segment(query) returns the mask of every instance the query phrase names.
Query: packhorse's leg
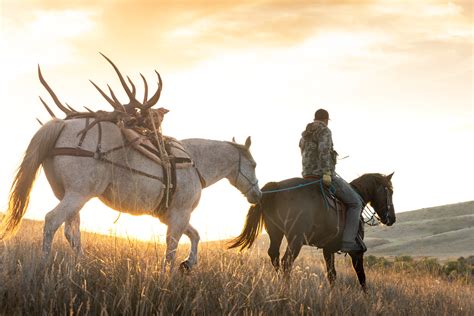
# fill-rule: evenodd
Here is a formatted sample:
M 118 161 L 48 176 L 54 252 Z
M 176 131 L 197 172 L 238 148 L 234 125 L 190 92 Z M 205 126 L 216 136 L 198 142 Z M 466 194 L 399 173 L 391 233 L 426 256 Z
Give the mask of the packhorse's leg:
M 181 263 L 180 268 L 184 271 L 188 271 L 197 263 L 198 257 L 198 245 L 200 238 L 198 231 L 192 226 L 189 223 L 184 232 L 184 234 L 188 236 L 191 242 L 191 247 L 190 252 L 187 258 Z
M 351 252 L 353 253 L 349 253 L 352 259 L 353 268 L 357 274 L 359 282 L 365 293 L 366 291 L 366 277 L 363 264 L 363 252 Z
M 70 218 L 66 219 L 65 223 L 64 234 L 70 245 L 76 254 L 78 256 L 82 254 L 81 240 L 80 227 L 80 213 L 78 212 Z
M 268 250 L 268 254 L 270 257 L 272 264 L 274 267 L 276 271 L 278 271 L 280 267 L 280 246 L 283 238 L 283 234 L 284 233 L 279 230 L 275 229 L 270 229 L 266 228 L 270 238 L 270 245 Z
M 298 255 L 303 245 L 303 241 L 304 241 L 302 236 L 295 236 L 289 240 L 287 248 L 284 255 L 282 259 L 283 269 L 284 273 L 288 275 L 291 271 L 292 267 L 294 261 Z
M 326 264 L 327 272 L 327 277 L 329 281 L 330 285 L 333 285 L 336 279 L 336 273 L 334 259 L 334 252 L 331 251 L 327 249 L 323 249 L 323 253 Z
M 163 271 L 165 271 L 168 264 L 170 267 L 170 271 L 172 271 L 174 267 L 174 262 L 176 257 L 176 253 L 179 241 L 182 235 L 189 224 L 190 215 L 182 217 L 177 216 L 175 211 L 172 216 L 168 223 L 167 233 L 166 238 L 166 251 L 165 260 L 163 263 Z
M 64 197 L 61 201 L 53 210 L 46 214 L 45 219 L 44 229 L 43 236 L 43 255 L 44 259 L 48 258 L 51 252 L 51 246 L 54 235 L 57 230 L 66 220 L 74 217 L 80 210 L 83 206 L 89 199 L 89 198 L 79 194 L 71 192 L 67 192 Z

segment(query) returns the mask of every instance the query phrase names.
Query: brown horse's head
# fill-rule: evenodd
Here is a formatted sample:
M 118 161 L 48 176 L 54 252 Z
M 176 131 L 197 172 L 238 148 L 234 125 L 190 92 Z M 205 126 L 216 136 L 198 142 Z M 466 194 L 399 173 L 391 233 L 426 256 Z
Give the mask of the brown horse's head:
M 392 198 L 393 194 L 393 188 L 391 180 L 394 173 L 386 176 L 378 173 L 373 173 L 369 174 L 365 174 L 351 182 L 351 183 L 357 190 L 365 202 L 371 204 L 381 222 L 386 225 L 390 226 L 394 224 L 396 220 L 395 211 Z

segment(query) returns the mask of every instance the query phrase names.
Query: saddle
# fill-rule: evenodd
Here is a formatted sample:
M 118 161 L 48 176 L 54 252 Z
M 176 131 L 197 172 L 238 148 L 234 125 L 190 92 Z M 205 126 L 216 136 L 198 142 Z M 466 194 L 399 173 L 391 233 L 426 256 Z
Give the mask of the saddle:
M 322 194 L 328 209 L 336 213 L 337 219 L 336 230 L 334 234 L 326 237 L 322 242 L 323 245 L 330 245 L 338 243 L 341 238 L 344 231 L 345 226 L 346 222 L 346 213 L 347 209 L 344 203 L 336 197 L 332 191 L 328 187 L 323 186 L 323 190 Z
M 345 204 L 334 195 L 330 188 L 323 186 L 324 188 L 323 196 L 326 201 L 329 210 L 336 212 L 337 216 L 337 221 L 336 230 L 334 234 L 327 237 L 321 242 L 322 246 L 321 248 L 328 248 L 332 249 L 336 251 L 340 250 L 340 245 L 346 222 L 346 216 L 347 208 Z M 359 222 L 359 232 L 357 236 L 359 243 L 363 245 L 364 226 L 363 224 L 362 213 L 361 218 Z
M 194 164 L 190 156 L 179 141 L 174 138 L 162 135 L 166 153 L 160 153 L 156 140 L 155 135 L 146 129 L 141 129 L 121 128 L 121 131 L 126 141 L 130 146 L 149 159 L 162 166 L 166 193 L 164 199 L 163 197 L 154 212 L 157 216 L 162 215 L 167 209 L 173 197 L 177 185 L 176 176 L 176 169 L 180 169 L 194 167 Z
M 85 118 L 85 127 L 77 136 L 81 136 L 76 147 L 55 147 L 50 154 L 52 156 L 67 156 L 88 157 L 96 159 L 133 173 L 157 180 L 165 184 L 165 196 L 161 200 L 154 212 L 158 217 L 166 211 L 173 197 L 174 192 L 176 188 L 176 169 L 195 167 L 193 161 L 180 142 L 172 137 L 168 137 L 158 134 L 160 140 L 162 150 L 159 150 L 156 141 L 156 134 L 145 128 L 136 125 L 129 128 L 116 124 L 120 129 L 125 142 L 121 145 L 104 151 L 101 149 L 102 137 L 102 128 L 101 121 L 94 120 L 91 124 L 90 119 L 95 116 L 87 112 L 82 118 Z M 126 148 L 131 147 L 149 159 L 160 165 L 163 169 L 163 177 L 149 174 L 118 161 L 109 160 L 108 155 L 112 152 Z M 97 139 L 97 143 L 95 151 L 84 149 L 82 147 L 83 142 L 88 132 L 93 126 L 97 126 L 98 133 Z M 204 180 L 197 169 L 195 169 L 204 188 L 205 185 Z
M 161 165 L 165 164 L 157 147 L 157 145 L 153 143 L 154 139 L 153 135 L 145 132 L 142 130 L 138 130 L 127 128 L 122 128 L 121 131 L 126 141 L 131 144 L 131 147 L 135 149 L 140 153 L 151 160 Z M 179 169 L 194 166 L 190 156 L 179 141 L 174 138 L 163 135 L 167 155 L 169 160 L 175 164 L 175 167 Z

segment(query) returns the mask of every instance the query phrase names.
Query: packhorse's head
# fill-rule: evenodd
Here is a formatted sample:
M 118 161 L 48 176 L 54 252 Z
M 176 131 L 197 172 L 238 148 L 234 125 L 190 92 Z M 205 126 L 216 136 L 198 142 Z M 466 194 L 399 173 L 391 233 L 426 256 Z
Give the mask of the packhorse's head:
M 375 211 L 383 224 L 390 226 L 394 224 L 396 220 L 395 211 L 392 198 L 393 194 L 393 187 L 391 181 L 391 179 L 394 173 L 387 176 L 381 175 L 375 178 L 375 186 L 373 189 L 373 196 L 370 202 Z
M 259 201 L 262 195 L 258 183 L 255 170 L 256 168 L 256 163 L 251 154 L 249 149 L 251 144 L 251 138 L 248 136 L 244 145 L 237 144 L 234 139 L 230 143 L 237 149 L 238 157 L 237 167 L 230 173 L 228 178 L 231 184 L 237 188 L 247 199 L 249 203 L 255 204 Z

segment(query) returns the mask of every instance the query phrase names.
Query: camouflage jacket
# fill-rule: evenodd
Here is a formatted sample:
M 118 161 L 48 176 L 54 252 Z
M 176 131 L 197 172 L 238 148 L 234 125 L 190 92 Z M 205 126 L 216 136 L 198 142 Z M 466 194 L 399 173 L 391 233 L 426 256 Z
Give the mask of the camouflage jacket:
M 305 130 L 302 134 L 299 145 L 301 150 L 302 158 L 302 165 L 303 169 L 302 173 L 303 177 L 308 176 L 321 176 L 327 172 L 334 176 L 337 154 L 337 153 L 333 148 L 332 134 L 329 128 L 319 121 L 315 121 L 308 124 Z

